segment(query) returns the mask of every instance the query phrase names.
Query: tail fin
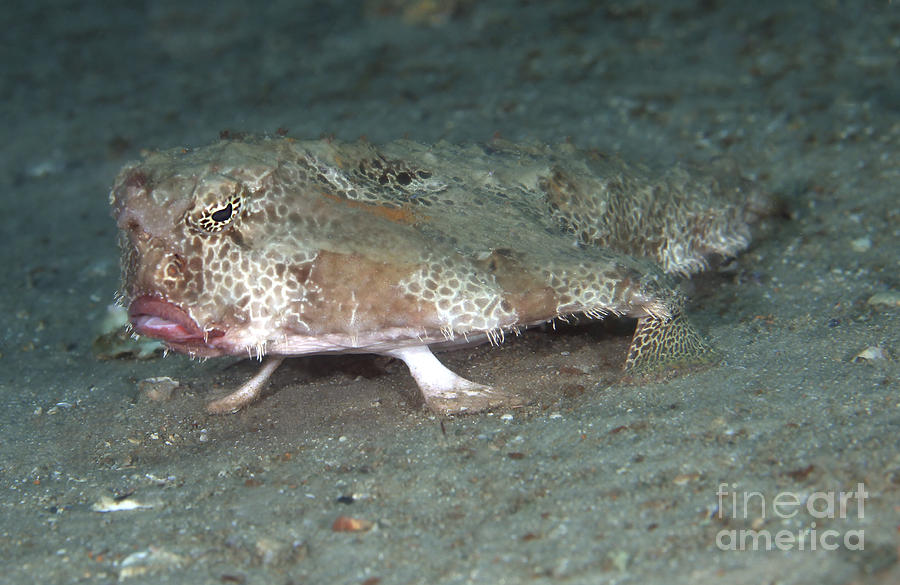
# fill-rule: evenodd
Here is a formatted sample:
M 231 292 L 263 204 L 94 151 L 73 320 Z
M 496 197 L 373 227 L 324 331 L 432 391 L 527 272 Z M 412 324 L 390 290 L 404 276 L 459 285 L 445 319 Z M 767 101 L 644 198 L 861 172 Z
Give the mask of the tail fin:
M 630 374 L 651 374 L 672 367 L 697 365 L 714 362 L 717 358 L 717 354 L 704 338 L 691 324 L 681 311 L 669 317 L 648 315 L 640 318 L 631 343 L 625 365 L 625 371 Z

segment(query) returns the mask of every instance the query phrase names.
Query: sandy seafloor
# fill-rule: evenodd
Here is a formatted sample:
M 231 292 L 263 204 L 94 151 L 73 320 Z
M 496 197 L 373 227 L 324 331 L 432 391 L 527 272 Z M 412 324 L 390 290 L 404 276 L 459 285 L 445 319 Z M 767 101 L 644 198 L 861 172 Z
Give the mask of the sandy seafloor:
M 886 1 L 747 2 L 632 0 L 614 2 L 384 2 L 272 2 L 258 8 L 239 2 L 7 2 L 2 35 L 2 346 L 0 360 L 0 583 L 747 583 L 897 583 L 900 518 L 900 316 L 900 5 Z M 204 145 L 226 130 L 270 134 L 283 127 L 296 137 L 488 141 L 494 136 L 551 143 L 568 140 L 656 167 L 728 156 L 783 203 L 779 213 L 756 226 L 753 247 L 724 270 L 693 279 L 690 313 L 726 358 L 719 366 L 640 386 L 619 378 L 629 337 L 596 330 L 532 331 L 497 348 L 480 346 L 440 357 L 465 377 L 519 387 L 535 404 L 511 412 L 443 419 L 418 410 L 405 366 L 368 357 L 295 359 L 277 372 L 265 400 L 232 417 L 206 416 L 203 404 L 252 375 L 255 363 L 228 358 L 199 363 L 177 356 L 144 361 L 95 359 L 91 346 L 118 283 L 118 257 L 106 195 L 118 168 L 145 149 Z M 862 516 L 854 500 L 845 514 L 801 505 L 793 518 L 730 509 L 729 494 L 818 500 L 861 485 L 867 490 Z M 720 551 L 729 530 L 794 534 L 782 551 Z M 166 375 L 182 382 L 171 401 L 142 399 L 137 380 Z M 334 532 L 331 525 L 341 514 L 375 524 L 366 532 Z M 102 513 L 92 507 L 110 497 L 153 507 Z

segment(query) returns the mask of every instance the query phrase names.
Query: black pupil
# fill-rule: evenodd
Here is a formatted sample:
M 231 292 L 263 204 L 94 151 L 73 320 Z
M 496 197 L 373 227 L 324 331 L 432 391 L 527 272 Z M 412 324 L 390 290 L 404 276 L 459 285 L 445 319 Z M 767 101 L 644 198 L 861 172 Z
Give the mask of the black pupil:
M 211 214 L 211 218 L 217 222 L 224 222 L 230 219 L 232 212 L 232 204 L 230 203 L 225 207 L 216 211 Z

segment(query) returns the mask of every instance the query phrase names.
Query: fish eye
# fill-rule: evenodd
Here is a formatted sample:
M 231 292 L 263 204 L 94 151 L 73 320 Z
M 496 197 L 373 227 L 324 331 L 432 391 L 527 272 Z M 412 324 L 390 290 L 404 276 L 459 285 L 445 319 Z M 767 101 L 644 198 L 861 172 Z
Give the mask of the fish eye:
M 211 213 L 210 218 L 214 221 L 220 224 L 228 221 L 231 219 L 233 212 L 233 206 L 230 201 L 225 207 Z
M 240 188 L 229 197 L 215 201 L 188 213 L 186 219 L 191 226 L 206 233 L 217 233 L 233 224 L 239 216 L 243 205 L 244 190 Z

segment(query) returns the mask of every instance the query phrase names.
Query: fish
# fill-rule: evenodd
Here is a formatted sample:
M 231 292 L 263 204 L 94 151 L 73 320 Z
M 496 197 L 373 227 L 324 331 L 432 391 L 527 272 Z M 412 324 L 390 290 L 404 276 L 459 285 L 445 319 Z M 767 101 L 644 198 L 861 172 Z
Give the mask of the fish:
M 574 319 L 635 318 L 637 325 L 624 362 L 624 371 L 637 376 L 710 361 L 717 352 L 689 321 L 679 280 L 708 268 L 712 260 L 734 257 L 751 243 L 750 225 L 767 210 L 767 194 L 731 167 L 708 174 L 680 164 L 658 172 L 595 149 L 579 149 L 571 144 L 514 143 L 500 138 L 481 144 L 423 144 L 403 139 L 376 146 L 370 142 L 242 136 L 223 139 L 207 146 L 152 151 L 121 169 L 110 192 L 111 210 L 118 226 L 122 277 L 116 301 L 127 309 L 133 333 L 161 340 L 170 350 L 201 358 L 244 355 L 262 360 L 260 371 L 238 389 L 207 404 L 209 413 L 234 413 L 257 400 L 270 377 L 286 357 L 314 354 L 371 353 L 403 360 L 417 384 L 424 407 L 439 414 L 460 414 L 522 404 L 518 392 L 465 379 L 442 364 L 432 351 L 472 342 L 497 344 L 531 326 Z

